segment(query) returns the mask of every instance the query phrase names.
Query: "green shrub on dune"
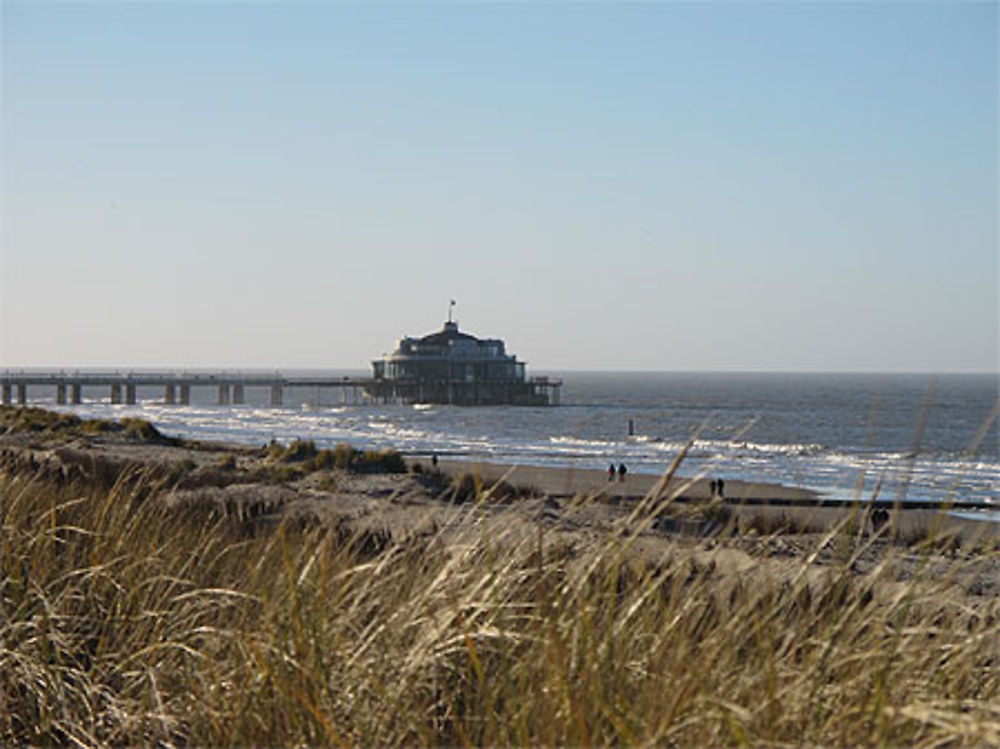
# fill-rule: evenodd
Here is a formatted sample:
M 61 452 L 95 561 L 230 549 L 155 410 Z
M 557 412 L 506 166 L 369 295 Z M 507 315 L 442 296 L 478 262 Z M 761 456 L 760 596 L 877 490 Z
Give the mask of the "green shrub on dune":
M 226 453 L 219 457 L 216 463 L 216 467 L 222 470 L 232 471 L 236 469 L 238 464 L 237 461 L 236 456 L 231 453 Z
M 338 469 L 356 473 L 404 473 L 408 470 L 404 459 L 398 451 L 390 449 L 360 451 L 350 445 L 342 443 L 336 445 L 332 450 L 326 449 L 318 450 L 312 440 L 295 440 L 286 447 L 276 443 L 269 446 L 267 454 L 272 461 L 291 463 L 301 463 L 304 470 L 309 471 Z
M 127 437 L 136 441 L 151 442 L 163 442 L 168 439 L 149 421 L 142 419 L 125 417 L 121 421 L 121 425 Z
M 351 467 L 357 452 L 353 447 L 345 443 L 339 443 L 332 450 L 335 466 L 340 469 L 347 470 Z
M 41 408 L 0 406 L 0 431 L 12 433 L 30 433 L 50 438 L 65 439 L 81 436 L 110 435 L 119 434 L 130 440 L 160 444 L 176 444 L 178 440 L 165 436 L 149 421 L 137 418 L 125 417 L 119 422 L 106 419 L 83 419 L 73 414 L 50 411 Z
M 279 445 L 272 445 L 269 449 L 269 456 L 273 459 L 288 463 L 302 462 L 315 457 L 317 450 L 315 443 L 311 440 L 301 440 L 297 439 L 291 443 L 286 447 Z
M 105 419 L 86 419 L 81 426 L 82 430 L 85 434 L 92 435 L 96 435 L 115 432 L 120 430 L 121 426 L 119 423 Z
M 44 409 L 32 407 L 24 407 L 0 406 L 0 431 L 15 433 L 27 432 L 38 433 L 54 433 L 71 431 L 80 427 L 84 422 L 78 417 L 72 414 L 49 411 Z
M 408 469 L 402 456 L 398 451 L 389 449 L 381 450 L 367 450 L 360 454 L 355 462 L 356 469 L 360 472 L 406 473 Z

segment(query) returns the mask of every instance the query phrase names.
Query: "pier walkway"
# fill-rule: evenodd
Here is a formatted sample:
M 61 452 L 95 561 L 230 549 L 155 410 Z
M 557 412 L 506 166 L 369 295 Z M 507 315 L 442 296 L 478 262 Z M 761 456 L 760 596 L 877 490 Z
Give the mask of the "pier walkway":
M 285 389 L 297 387 L 339 390 L 342 402 L 358 403 L 373 402 L 368 390 L 374 380 L 369 378 L 347 377 L 287 377 L 280 374 L 250 374 L 223 372 L 218 373 L 92 372 L 7 372 L 0 372 L 0 389 L 3 405 L 10 405 L 14 400 L 21 405 L 28 404 L 28 387 L 52 387 L 58 404 L 79 404 L 83 402 L 83 388 L 108 387 L 111 403 L 136 404 L 138 387 L 163 387 L 163 403 L 189 405 L 192 388 L 201 387 L 216 388 L 218 404 L 241 404 L 245 402 L 245 392 L 248 387 L 269 388 L 271 406 L 282 406 Z

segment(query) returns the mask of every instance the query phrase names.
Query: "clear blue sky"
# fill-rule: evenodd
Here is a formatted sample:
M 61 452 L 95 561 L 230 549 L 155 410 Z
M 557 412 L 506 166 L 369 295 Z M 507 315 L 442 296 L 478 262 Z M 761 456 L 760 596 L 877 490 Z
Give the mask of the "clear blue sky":
M 998 12 L 996 3 L 764 4 L 395 5 L 188 3 L 30 4 L 2 3 L 2 253 L 0 366 L 364 367 L 398 338 L 438 328 L 453 297 L 463 329 L 507 339 L 509 348 L 537 369 L 996 371 L 998 359 Z

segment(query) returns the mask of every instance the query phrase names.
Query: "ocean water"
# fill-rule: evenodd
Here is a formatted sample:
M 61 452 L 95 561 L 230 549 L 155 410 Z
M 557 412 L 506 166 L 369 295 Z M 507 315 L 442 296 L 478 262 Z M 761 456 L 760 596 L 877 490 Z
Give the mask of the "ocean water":
M 526 464 L 605 469 L 609 462 L 625 462 L 634 473 L 661 473 L 689 439 L 696 439 L 681 472 L 810 487 L 834 498 L 870 497 L 878 485 L 878 497 L 935 500 L 950 498 L 998 503 L 1000 492 L 1000 449 L 996 413 L 1000 384 L 996 375 L 934 375 L 618 373 L 544 372 L 564 379 L 562 405 L 548 408 L 375 405 L 341 404 L 336 390 L 286 389 L 284 407 L 270 408 L 267 389 L 248 388 L 246 405 L 215 406 L 213 388 L 193 388 L 191 406 L 165 406 L 160 389 L 140 389 L 137 405 L 111 405 L 106 390 L 84 391 L 84 404 L 57 408 L 95 417 L 139 416 L 173 435 L 254 444 L 305 438 L 327 447 L 345 441 L 359 448 L 393 447 L 404 452 Z M 34 389 L 29 395 L 38 404 L 56 408 L 52 396 Z M 285 372 L 287 374 L 357 375 L 360 371 Z M 628 435 L 629 419 L 634 422 L 634 435 Z

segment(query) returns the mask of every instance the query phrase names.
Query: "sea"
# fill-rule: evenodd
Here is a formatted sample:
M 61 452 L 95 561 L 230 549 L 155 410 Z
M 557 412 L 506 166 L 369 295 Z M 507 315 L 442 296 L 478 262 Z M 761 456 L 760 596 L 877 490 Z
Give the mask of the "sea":
M 283 407 L 270 407 L 267 388 L 247 388 L 245 405 L 217 405 L 215 388 L 192 388 L 190 406 L 163 405 L 162 388 L 139 389 L 136 405 L 111 404 L 107 388 L 84 389 L 84 404 L 57 407 L 52 393 L 30 392 L 33 403 L 90 417 L 142 417 L 170 435 L 254 445 L 308 438 L 323 448 L 345 442 L 362 449 L 391 447 L 410 455 L 530 465 L 606 470 L 609 463 L 625 463 L 631 472 L 661 474 L 690 441 L 680 473 L 806 487 L 833 499 L 971 500 L 1000 506 L 1000 440 L 997 425 L 1000 379 L 994 374 L 795 374 L 550 372 L 536 372 L 564 380 L 560 405 L 547 407 L 457 407 L 442 405 L 385 405 L 344 403 L 336 389 L 286 388 Z M 285 376 L 364 376 L 364 372 L 349 370 L 284 371 Z

